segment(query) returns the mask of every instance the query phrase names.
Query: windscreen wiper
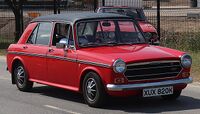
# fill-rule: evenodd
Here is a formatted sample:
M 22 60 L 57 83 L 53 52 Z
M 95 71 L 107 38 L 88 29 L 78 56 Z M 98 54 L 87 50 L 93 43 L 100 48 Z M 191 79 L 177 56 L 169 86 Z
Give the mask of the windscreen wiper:
M 95 43 L 88 43 L 86 44 L 80 44 L 80 47 L 94 47 L 101 46 L 99 44 Z
M 118 45 L 118 43 L 114 41 L 110 41 L 112 42 L 107 42 L 103 45 L 110 45 L 108 46 Z

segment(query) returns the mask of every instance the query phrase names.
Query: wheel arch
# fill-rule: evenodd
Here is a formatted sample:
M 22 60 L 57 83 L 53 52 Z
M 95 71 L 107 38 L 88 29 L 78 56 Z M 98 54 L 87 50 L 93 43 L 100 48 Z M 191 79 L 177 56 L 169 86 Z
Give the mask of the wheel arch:
M 18 64 L 20 63 L 24 65 L 24 61 L 19 57 L 15 57 L 13 60 L 11 66 L 12 64 L 11 69 L 11 78 L 12 84 L 16 84 L 14 74 L 14 67 Z
M 93 72 L 97 74 L 101 80 L 102 84 L 103 82 L 101 76 L 101 72 L 96 68 L 90 67 L 88 67 L 83 70 L 82 71 L 80 76 L 79 85 L 79 91 L 82 92 L 82 87 L 83 81 L 85 77 L 86 74 L 90 72 Z

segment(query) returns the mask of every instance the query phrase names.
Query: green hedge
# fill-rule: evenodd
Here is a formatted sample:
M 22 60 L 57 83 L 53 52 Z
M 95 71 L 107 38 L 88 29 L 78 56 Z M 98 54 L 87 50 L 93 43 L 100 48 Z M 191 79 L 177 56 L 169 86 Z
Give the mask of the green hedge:
M 8 47 L 11 43 L 9 42 L 0 42 L 0 49 L 7 49 Z
M 181 50 L 186 51 L 192 51 L 196 52 L 200 51 L 200 32 L 180 33 L 169 33 L 168 31 L 168 33 L 161 37 L 161 45 L 163 46 L 172 48 Z

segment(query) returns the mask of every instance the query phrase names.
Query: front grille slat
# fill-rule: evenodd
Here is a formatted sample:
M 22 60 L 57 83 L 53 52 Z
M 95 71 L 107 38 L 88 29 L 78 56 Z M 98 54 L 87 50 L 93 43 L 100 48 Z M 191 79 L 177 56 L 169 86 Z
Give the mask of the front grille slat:
M 131 75 L 135 75 L 146 74 L 153 74 L 162 73 L 169 72 L 170 69 L 170 72 L 177 72 L 181 70 L 181 68 L 177 67 L 170 67 L 172 68 L 168 67 L 169 68 L 155 68 L 151 69 L 139 70 L 129 70 L 125 72 Z
M 153 67 L 143 68 L 139 68 L 127 69 L 128 70 L 134 71 L 139 70 L 154 69 L 159 68 L 166 68 L 166 67 L 170 68 L 175 67 L 179 67 L 179 65 L 174 65 L 172 66 L 161 66 Z
M 152 62 L 146 62 L 142 63 L 128 64 L 127 67 L 127 71 L 125 72 L 125 76 L 127 77 L 129 81 L 140 80 L 149 80 L 154 79 L 167 78 L 174 77 L 178 75 L 182 69 L 180 62 L 181 61 L 154 61 Z
M 154 74 L 150 74 L 146 75 L 148 74 L 143 75 L 139 75 L 131 76 L 125 76 L 128 77 L 138 77 L 147 76 L 145 77 L 150 76 L 163 75 L 167 75 L 178 74 L 180 72 L 169 72 L 167 73 L 162 73 Z

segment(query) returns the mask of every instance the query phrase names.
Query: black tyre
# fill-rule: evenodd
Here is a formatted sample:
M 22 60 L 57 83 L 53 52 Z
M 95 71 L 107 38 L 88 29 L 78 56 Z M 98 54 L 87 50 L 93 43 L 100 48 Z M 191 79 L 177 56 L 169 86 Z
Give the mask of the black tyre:
M 102 106 L 104 103 L 106 99 L 106 96 L 105 89 L 102 83 L 100 78 L 97 74 L 93 72 L 88 72 L 90 73 L 86 74 L 85 79 L 84 77 L 82 88 L 83 92 L 83 96 L 85 101 L 89 106 L 94 107 L 102 107 Z
M 14 77 L 17 87 L 20 91 L 30 91 L 31 90 L 33 86 L 33 82 L 29 81 L 28 78 L 27 74 L 23 65 L 24 64 L 19 63 L 14 67 L 14 71 L 13 74 L 14 72 Z
M 165 100 L 175 100 L 180 97 L 182 90 L 177 90 L 179 91 L 174 91 L 174 93 L 170 95 L 160 96 Z

